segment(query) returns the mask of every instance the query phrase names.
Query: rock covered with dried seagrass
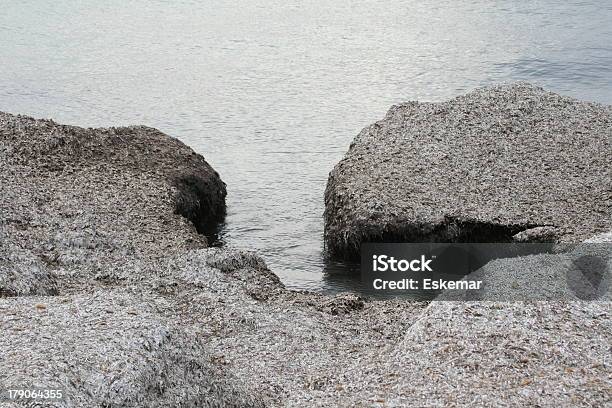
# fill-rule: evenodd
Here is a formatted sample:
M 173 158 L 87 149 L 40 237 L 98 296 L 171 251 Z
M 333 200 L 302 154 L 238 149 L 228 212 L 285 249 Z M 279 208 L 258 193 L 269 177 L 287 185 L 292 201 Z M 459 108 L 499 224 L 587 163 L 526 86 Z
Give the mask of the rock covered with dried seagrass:
M 611 224 L 612 107 L 565 97 L 525 83 L 479 89 L 443 103 L 408 102 L 392 107 L 384 119 L 367 127 L 355 138 L 348 152 L 330 174 L 325 196 L 325 239 L 328 250 L 334 255 L 354 257 L 363 241 L 450 241 L 495 242 L 511 240 L 577 242 L 599 232 L 609 231 Z

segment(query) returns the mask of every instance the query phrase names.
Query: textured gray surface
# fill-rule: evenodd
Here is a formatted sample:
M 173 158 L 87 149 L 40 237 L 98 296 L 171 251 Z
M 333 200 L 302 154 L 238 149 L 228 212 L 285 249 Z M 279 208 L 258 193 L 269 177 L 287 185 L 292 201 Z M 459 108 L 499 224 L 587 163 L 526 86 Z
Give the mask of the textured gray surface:
M 219 366 L 214 365 L 205 348 L 205 339 L 192 336 L 188 331 L 173 329 L 161 320 L 159 310 L 167 307 L 166 301 L 148 296 L 144 300 L 139 293 L 107 290 L 83 296 L 23 297 L 16 299 L 0 299 L 0 312 L 2 316 L 2 335 L 0 339 L 0 384 L 4 387 L 28 386 L 41 388 L 62 389 L 66 398 L 55 406 L 96 406 L 119 407 L 136 406 L 159 407 L 175 406 L 204 407 L 231 406 L 262 406 L 261 402 L 241 389 L 238 381 L 226 375 Z
M 220 219 L 225 211 L 225 185 L 204 159 L 182 143 L 154 129 L 141 126 L 125 128 L 91 129 L 60 125 L 50 121 L 0 113 L 0 183 L 2 190 L 0 197 L 0 234 L 9 243 L 33 254 L 33 262 L 43 263 L 49 274 L 55 276 L 64 290 L 72 285 L 89 285 L 88 280 L 104 280 L 109 273 L 117 274 L 127 258 L 167 256 L 171 253 L 207 244 L 204 236 L 193 233 L 193 224 L 177 213 L 182 212 L 196 222 Z M 137 274 L 121 277 L 128 280 L 141 279 Z M 0 280 L 4 276 L 16 276 L 0 271 Z M 73 275 L 74 266 L 78 266 L 78 276 Z
M 164 282 L 171 281 L 179 272 L 169 269 L 167 259 L 190 248 L 204 248 L 207 240 L 195 231 L 194 224 L 220 219 L 225 211 L 225 187 L 216 173 L 203 159 L 183 144 L 153 129 L 145 127 L 90 129 L 59 125 L 49 121 L 0 113 L 0 293 L 2 337 L 0 344 L 0 386 L 60 386 L 66 390 L 65 406 L 261 406 L 257 396 L 242 390 L 206 352 L 206 339 L 193 336 L 189 327 L 177 322 L 170 302 L 163 297 Z
M 356 137 L 344 159 L 331 172 L 326 190 L 325 237 L 328 250 L 334 255 L 354 257 L 361 242 L 391 240 L 417 241 L 424 240 L 484 242 L 508 240 L 521 231 L 540 226 L 555 226 L 558 241 L 577 242 L 611 228 L 612 178 L 612 107 L 580 101 L 555 94 L 527 84 L 516 84 L 480 89 L 443 103 L 410 102 L 392 107 L 384 119 L 367 127 Z
M 7 239 L 0 230 L 0 261 L 0 297 L 9 296 L 32 295 L 53 295 L 57 294 L 57 287 L 54 276 L 50 271 L 46 263 L 40 259 L 29 250 L 23 249 Z
M 209 247 L 190 222 L 175 213 L 180 199 L 196 210 L 198 202 L 182 192 L 170 176 L 183 171 L 221 185 L 207 165 L 184 146 L 151 129 L 139 127 L 130 130 L 86 131 L 2 114 L 0 118 L 0 237 L 0 281 L 5 288 L 0 303 L 0 382 L 65 386 L 69 397 L 63 406 L 314 406 L 473 406 L 479 402 L 493 406 L 600 406 L 608 402 L 612 383 L 610 375 L 610 303 L 516 303 L 494 304 L 441 302 L 428 304 L 400 301 L 368 301 L 351 294 L 329 296 L 287 291 L 256 254 Z M 212 203 L 221 198 L 221 189 L 208 189 Z M 125 144 L 106 143 L 108 138 L 132 142 Z M 69 147 L 87 142 L 88 148 Z M 55 146 L 64 138 L 70 143 Z
M 389 386 L 388 405 L 446 406 L 461 405 L 482 406 L 540 406 L 544 407 L 603 406 L 610 403 L 611 382 L 610 377 L 610 340 L 612 336 L 610 321 L 610 303 L 574 303 L 542 302 L 506 304 L 499 303 L 435 302 L 427 309 L 403 339 L 388 355 L 388 363 L 383 371 L 386 376 L 398 378 Z M 403 376 L 407 367 L 415 367 L 416 372 L 409 377 Z

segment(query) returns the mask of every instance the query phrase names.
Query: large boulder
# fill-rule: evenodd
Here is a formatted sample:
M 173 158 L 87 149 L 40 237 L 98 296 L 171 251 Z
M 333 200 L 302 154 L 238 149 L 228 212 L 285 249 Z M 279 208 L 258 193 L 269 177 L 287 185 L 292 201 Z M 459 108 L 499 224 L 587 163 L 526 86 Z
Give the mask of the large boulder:
M 346 155 L 330 174 L 325 196 L 325 240 L 329 253 L 343 257 L 356 257 L 361 242 L 389 241 L 500 242 L 512 240 L 578 242 L 598 232 L 609 231 L 611 224 L 612 107 L 568 98 L 528 84 L 518 84 L 484 88 L 442 103 L 409 102 L 392 107 L 384 119 L 367 127 L 356 137 Z
M 386 390 L 386 406 L 419 406 L 423 407 L 468 406 L 495 407 L 499 406 L 582 407 L 604 406 L 609 403 L 610 370 L 608 366 L 611 329 L 609 316 L 610 302 L 524 302 L 508 303 L 486 302 L 433 302 L 392 350 L 386 354 L 386 366 L 371 380 L 383 382 L 390 378 L 395 378 Z
M 11 198 L 33 194 L 36 200 L 41 207 L 51 201 L 62 199 L 64 203 L 69 204 L 76 199 L 91 199 L 91 207 L 106 199 L 104 192 L 109 189 L 118 197 L 115 204 L 124 209 L 120 199 L 129 199 L 136 191 L 142 201 L 136 208 L 144 207 L 151 199 L 159 207 L 155 208 L 165 222 L 170 222 L 166 209 L 184 216 L 194 223 L 196 228 L 205 230 L 224 217 L 226 189 L 218 174 L 202 157 L 180 141 L 150 127 L 140 126 L 101 128 L 85 128 L 58 124 L 51 120 L 38 120 L 25 116 L 0 112 L 0 161 L 4 168 L 1 179 L 5 188 L 2 204 L 16 212 L 21 202 L 6 202 Z M 17 223 L 28 214 L 9 214 L 4 215 L 8 222 Z M 71 183 L 69 191 L 52 189 L 54 186 Z M 16 184 L 15 191 L 11 191 L 12 184 Z M 101 196 L 95 197 L 95 191 L 99 191 Z M 37 187 L 41 191 L 29 191 Z M 63 216 L 70 217 L 66 210 Z
M 216 171 L 198 154 L 181 142 L 152 128 L 142 126 L 92 129 L 61 125 L 49 120 L 40 120 L 0 112 L 0 241 L 0 295 L 46 294 L 96 278 L 100 278 L 125 265 L 127 258 L 163 258 L 174 252 L 207 245 L 206 235 L 197 233 L 212 230 L 225 214 L 226 187 Z M 57 277 L 58 287 L 53 283 Z M 136 279 L 140 276 L 127 276 Z
M 166 296 L 165 287 L 176 288 L 183 273 L 164 263 L 174 256 L 207 246 L 207 237 L 201 233 L 213 228 L 225 213 L 225 185 L 215 170 L 199 155 L 179 141 L 151 128 L 140 126 L 122 128 L 90 129 L 61 125 L 51 121 L 0 113 L 0 328 L 0 388 L 11 386 L 52 386 L 64 389 L 66 397 L 58 406 L 260 406 L 259 400 L 230 379 L 206 351 L 206 338 L 196 336 L 190 324 L 182 324 L 174 305 L 159 296 Z

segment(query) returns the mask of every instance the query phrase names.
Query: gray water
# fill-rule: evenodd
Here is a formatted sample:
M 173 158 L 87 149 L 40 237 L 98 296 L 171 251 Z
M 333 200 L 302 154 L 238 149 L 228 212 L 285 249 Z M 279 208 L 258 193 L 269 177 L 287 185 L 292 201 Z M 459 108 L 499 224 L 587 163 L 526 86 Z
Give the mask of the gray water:
M 345 270 L 346 265 L 325 260 L 322 238 L 323 193 L 329 171 L 345 152 L 352 138 L 366 125 L 382 117 L 392 104 L 406 100 L 441 101 L 481 85 L 523 79 L 583 99 L 612 104 L 612 2 L 605 0 L 578 1 L 564 0 L 464 0 L 360 1 L 346 0 L 154 1 L 3 1 L 0 13 L 0 110 L 54 119 L 59 122 L 85 126 L 150 125 L 180 139 L 205 156 L 228 185 L 228 217 L 219 237 L 225 245 L 258 251 L 288 287 L 335 292 L 352 286 L 354 282 L 334 272 Z

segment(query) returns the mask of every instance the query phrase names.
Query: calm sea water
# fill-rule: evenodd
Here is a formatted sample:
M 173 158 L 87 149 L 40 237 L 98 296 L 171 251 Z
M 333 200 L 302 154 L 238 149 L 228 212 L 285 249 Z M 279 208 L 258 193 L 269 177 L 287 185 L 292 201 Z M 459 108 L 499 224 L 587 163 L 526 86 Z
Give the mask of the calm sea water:
M 441 101 L 476 87 L 503 81 L 526 80 L 581 98 L 612 104 L 612 2 L 603 0 L 580 1 L 570 0 L 415 0 L 359 1 L 346 0 L 154 1 L 4 1 L 0 15 L 0 110 L 51 118 L 63 123 L 87 126 L 150 125 L 182 140 L 206 157 L 228 184 L 228 217 L 220 237 L 226 245 L 258 251 L 288 287 L 327 291 L 349 289 L 355 282 L 333 272 L 345 270 L 345 265 L 326 261 L 323 252 L 323 194 L 328 174 L 360 129 L 383 116 L 391 104 L 408 100 Z

